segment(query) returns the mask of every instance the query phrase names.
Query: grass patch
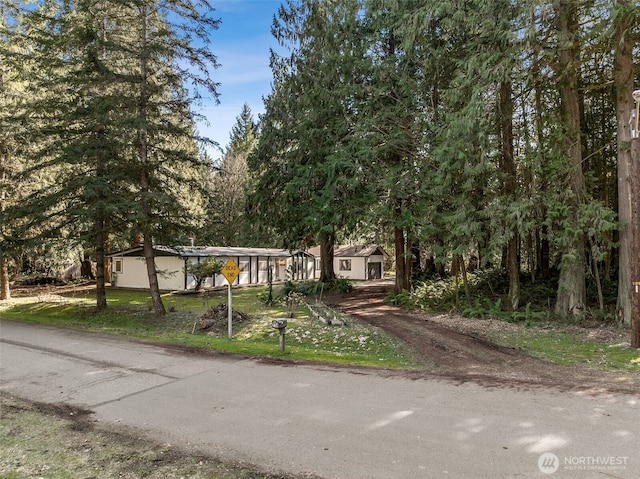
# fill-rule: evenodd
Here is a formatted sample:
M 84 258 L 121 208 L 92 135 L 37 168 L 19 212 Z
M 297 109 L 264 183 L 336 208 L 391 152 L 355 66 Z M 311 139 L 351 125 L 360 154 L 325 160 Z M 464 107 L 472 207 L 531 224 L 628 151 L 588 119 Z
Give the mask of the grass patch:
M 7 479 L 39 478 L 56 479 L 95 478 L 137 478 L 160 479 L 172 478 L 213 479 L 294 479 L 299 476 L 280 474 L 275 475 L 264 473 L 250 465 L 224 463 L 212 457 L 180 449 L 168 444 L 157 443 L 133 434 L 125 428 L 103 427 L 99 428 L 86 411 L 61 406 L 33 403 L 0 393 L 0 451 L 0 478 Z
M 528 330 L 527 334 L 509 338 L 503 341 L 512 346 L 517 346 L 521 347 L 534 357 L 564 365 L 578 365 L 619 372 L 640 372 L 640 351 L 629 347 L 598 342 L 588 342 L 579 340 L 569 334 L 558 332 L 541 333 Z
M 411 351 L 402 343 L 378 329 L 350 318 L 347 326 L 342 324 L 330 326 L 312 316 L 305 304 L 294 308 L 294 318 L 288 318 L 285 352 L 279 352 L 278 332 L 270 326 L 273 318 L 290 316 L 290 308 L 279 304 L 267 306 L 257 298 L 265 292 L 266 286 L 233 289 L 233 308 L 251 316 L 251 321 L 235 325 L 233 339 L 229 340 L 225 331 L 212 335 L 203 332 L 193 326 L 205 312 L 214 306 L 227 301 L 226 291 L 203 294 L 164 294 L 163 301 L 168 312 L 160 318 L 151 312 L 148 292 L 108 289 L 108 309 L 97 311 L 93 304 L 94 300 L 92 291 L 59 296 L 23 298 L 15 303 L 0 307 L 0 313 L 4 318 L 79 329 L 95 332 L 118 334 L 136 338 L 257 356 L 268 356 L 333 363 L 393 368 L 412 368 L 418 366 Z

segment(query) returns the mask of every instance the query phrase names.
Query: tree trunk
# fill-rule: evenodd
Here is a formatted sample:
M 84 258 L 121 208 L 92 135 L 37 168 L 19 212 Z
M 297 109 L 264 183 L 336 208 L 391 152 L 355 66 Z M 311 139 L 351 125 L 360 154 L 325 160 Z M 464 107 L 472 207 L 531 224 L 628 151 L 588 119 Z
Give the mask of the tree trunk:
M 403 281 L 404 289 L 409 290 L 411 289 L 413 274 L 413 242 L 410 237 L 408 233 L 405 233 L 406 240 L 405 245 L 405 260 L 404 277 Z
M 539 269 L 541 274 L 544 279 L 548 279 L 551 274 L 551 267 L 550 263 L 551 259 L 550 250 L 550 243 L 548 237 L 548 227 L 544 223 L 541 227 L 540 242 L 540 246 Z
M 512 86 L 511 81 L 508 79 L 500 83 L 500 92 L 498 109 L 499 111 L 501 138 L 501 157 L 504 175 L 503 192 L 510 202 L 517 200 L 516 181 L 516 169 L 514 159 L 513 132 L 513 111 Z M 511 310 L 515 311 L 519 308 L 520 294 L 520 269 L 518 257 L 518 234 L 517 227 L 512 226 L 507 247 L 506 267 L 509 279 L 508 303 Z
M 327 283 L 333 281 L 336 277 L 334 266 L 334 258 L 335 236 L 333 232 L 329 233 L 323 232 L 320 235 L 320 240 L 321 272 L 320 282 Z
M 599 309 L 603 312 L 604 310 L 604 302 L 602 288 L 598 263 L 598 249 L 593 239 L 589 235 L 588 239 L 591 253 L 591 257 L 593 268 L 593 273 L 595 280 L 597 289 Z
M 514 235 L 509 241 L 507 247 L 507 268 L 509 280 L 509 285 L 508 296 L 509 306 L 513 312 L 519 308 L 520 294 L 520 271 L 517 252 L 518 247 L 518 238 Z
M 11 299 L 10 285 L 9 278 L 8 263 L 4 257 L 0 256 L 0 300 L 6 300 Z
M 105 267 L 105 245 L 107 233 L 106 232 L 106 212 L 104 206 L 106 193 L 104 188 L 101 183 L 105 181 L 106 169 L 104 151 L 100 149 L 96 156 L 96 177 L 98 186 L 94 226 L 94 234 L 96 261 L 96 306 L 99 310 L 107 307 Z M 96 136 L 104 141 L 106 134 L 106 127 L 103 122 L 97 128 Z
M 396 274 L 394 291 L 397 295 L 404 289 L 405 265 L 405 248 L 404 231 L 400 228 L 396 226 L 394 229 L 394 240 L 395 252 Z
M 8 265 L 5 255 L 0 248 L 0 300 L 7 300 L 11 298 Z M 6 167 L 5 167 L 7 159 L 6 151 L 0 151 L 0 182 L 4 182 L 7 177 Z M 3 188 L 0 192 L 0 212 L 5 211 L 6 193 Z M 2 85 L 1 77 L 0 79 L 0 85 Z M 1 223 L 0 228 L 2 228 Z
M 471 295 L 470 288 L 467 277 L 467 271 L 463 255 L 459 255 L 459 262 L 463 280 L 463 284 L 467 305 L 471 305 Z
M 412 243 L 411 252 L 412 257 L 411 260 L 411 279 L 414 274 L 420 275 L 423 270 L 422 265 L 420 244 L 419 241 L 415 241 Z
M 148 160 L 148 131 L 146 126 L 148 95 L 147 87 L 148 75 L 148 62 L 146 49 L 147 41 L 147 9 L 144 5 L 140 10 L 141 20 L 141 27 L 140 38 L 143 46 L 140 61 L 140 84 L 141 88 L 138 109 L 140 120 L 142 124 L 138 132 L 138 151 L 141 170 L 141 197 L 143 217 L 143 249 L 146 262 L 148 278 L 153 310 L 156 314 L 161 315 L 166 313 L 160 294 L 153 247 L 152 228 L 152 208 L 150 194 L 150 166 Z
M 631 203 L 632 199 L 631 180 L 631 129 L 629 123 L 633 109 L 632 96 L 633 86 L 631 23 L 633 16 L 622 14 L 618 16 L 615 34 L 615 49 L 614 80 L 616 95 L 617 138 L 618 216 L 622 226 L 619 235 L 619 274 L 616 313 L 619 322 L 627 326 L 631 326 L 631 300 L 632 290 L 631 267 L 633 259 L 631 255 L 631 232 L 632 212 Z M 629 9 L 631 1 L 627 0 L 618 0 L 617 8 Z
M 96 305 L 97 309 L 103 309 L 107 307 L 106 287 L 105 268 L 105 223 L 103 218 L 97 218 L 95 222 L 95 237 L 96 259 Z
M 153 242 L 150 235 L 144 235 L 144 246 L 143 246 L 146 263 L 148 279 L 153 310 L 155 314 L 162 315 L 166 313 L 166 311 L 161 298 L 157 276 L 157 272 L 155 264 L 155 257 L 153 249 Z
M 563 144 L 567 152 L 569 163 L 568 181 L 571 197 L 567 200 L 573 224 L 577 224 L 577 214 L 584 195 L 584 180 L 582 166 L 582 154 L 580 134 L 580 106 L 577 67 L 580 61 L 576 38 L 578 29 L 575 13 L 576 7 L 574 0 L 554 0 L 554 6 L 558 34 L 559 54 L 559 69 L 556 73 L 561 101 L 561 110 L 563 122 Z M 585 310 L 586 296 L 584 251 L 585 240 L 584 234 L 564 233 L 571 235 L 563 255 L 555 308 L 556 314 L 574 316 L 581 314 Z
M 436 256 L 434 264 L 436 273 L 442 280 L 446 274 L 445 259 L 442 252 L 444 248 L 444 242 L 441 237 L 437 237 L 435 241 L 437 248 L 440 252 L 440 257 Z

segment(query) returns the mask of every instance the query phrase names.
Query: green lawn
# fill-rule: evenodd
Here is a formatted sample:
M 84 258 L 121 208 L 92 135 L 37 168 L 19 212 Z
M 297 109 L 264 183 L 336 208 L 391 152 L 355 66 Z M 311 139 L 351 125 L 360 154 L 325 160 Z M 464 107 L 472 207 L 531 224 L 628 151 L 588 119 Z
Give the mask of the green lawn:
M 412 368 L 418 366 L 411 351 L 400 342 L 378 329 L 349 318 L 348 325 L 328 325 L 312 316 L 305 305 L 297 307 L 293 318 L 288 318 L 285 351 L 280 353 L 278 331 L 271 327 L 271 319 L 288 316 L 285 307 L 278 305 L 267 306 L 257 298 L 267 287 L 234 288 L 232 299 L 233 308 L 250 315 L 251 321 L 245 324 L 235 325 L 233 338 L 229 340 L 225 331 L 212 336 L 193 326 L 210 307 L 227 302 L 227 290 L 203 294 L 163 294 L 163 301 L 168 312 L 164 317 L 155 316 L 150 310 L 150 298 L 147 292 L 113 289 L 108 289 L 108 308 L 103 311 L 96 311 L 93 291 L 62 295 L 42 295 L 31 298 L 20 298 L 0 307 L 0 315 L 5 318 L 74 328 L 103 333 L 110 333 L 151 340 L 259 356 L 283 357 L 291 359 L 392 368 Z
M 526 335 L 520 335 L 510 338 L 506 343 L 512 346 L 517 346 L 523 348 L 531 355 L 557 364 L 570 365 L 578 365 L 613 371 L 640 372 L 640 351 L 623 345 L 614 345 L 600 342 L 584 341 L 578 339 L 569 334 L 561 332 L 539 332 L 534 329 L 529 329 Z

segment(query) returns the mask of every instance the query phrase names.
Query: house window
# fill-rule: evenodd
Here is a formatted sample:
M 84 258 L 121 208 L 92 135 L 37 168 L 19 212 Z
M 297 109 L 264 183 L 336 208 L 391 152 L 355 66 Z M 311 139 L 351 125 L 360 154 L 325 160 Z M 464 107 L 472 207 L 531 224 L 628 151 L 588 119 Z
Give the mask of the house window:
M 315 268 L 316 270 L 320 270 L 321 268 L 321 260 L 320 258 L 316 258 L 315 261 Z
M 342 271 L 351 271 L 351 260 L 340 260 L 339 263 L 339 270 Z
M 239 268 L 241 272 L 248 272 L 250 268 L 249 261 L 250 260 L 240 260 L 239 263 Z
M 259 263 L 259 271 L 266 271 L 268 270 L 267 265 L 267 260 L 260 260 Z
M 114 273 L 122 273 L 123 271 L 123 260 L 121 259 L 115 259 L 114 262 Z

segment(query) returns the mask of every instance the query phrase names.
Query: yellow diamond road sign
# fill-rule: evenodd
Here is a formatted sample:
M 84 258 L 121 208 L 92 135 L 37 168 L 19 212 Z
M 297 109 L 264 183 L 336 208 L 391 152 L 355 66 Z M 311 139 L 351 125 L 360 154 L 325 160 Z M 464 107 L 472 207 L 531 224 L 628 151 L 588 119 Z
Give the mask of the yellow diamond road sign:
M 229 259 L 223 267 L 221 272 L 223 276 L 227 279 L 230 285 L 235 281 L 238 276 L 240 272 L 239 268 L 236 264 L 233 259 L 229 258 Z

